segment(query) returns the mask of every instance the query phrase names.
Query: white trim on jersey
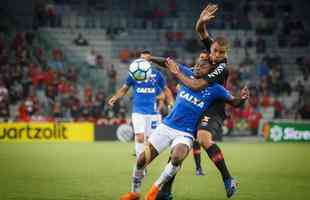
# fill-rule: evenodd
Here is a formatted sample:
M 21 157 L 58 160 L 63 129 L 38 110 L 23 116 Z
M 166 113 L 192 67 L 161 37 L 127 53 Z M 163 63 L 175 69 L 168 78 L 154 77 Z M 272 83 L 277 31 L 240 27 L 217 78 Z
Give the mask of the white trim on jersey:
M 222 73 L 226 66 L 226 64 L 224 63 L 220 63 L 222 64 L 218 64 L 220 65 L 212 72 L 208 74 L 209 79 L 210 78 L 214 78 L 213 77 L 217 76 Z

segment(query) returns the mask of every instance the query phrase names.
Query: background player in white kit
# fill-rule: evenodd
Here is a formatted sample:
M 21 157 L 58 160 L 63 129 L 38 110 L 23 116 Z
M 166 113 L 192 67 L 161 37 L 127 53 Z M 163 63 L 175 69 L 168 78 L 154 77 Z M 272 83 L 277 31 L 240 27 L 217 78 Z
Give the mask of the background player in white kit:
M 162 100 L 166 96 L 168 104 L 173 104 L 173 98 L 170 90 L 166 86 L 166 82 L 161 72 L 153 67 L 151 75 L 149 79 L 145 81 L 137 81 L 129 75 L 124 85 L 109 99 L 108 104 L 112 107 L 116 101 L 126 95 L 126 94 L 131 86 L 133 89 L 133 99 L 132 116 L 132 120 L 135 136 L 135 151 L 137 158 L 143 150 L 144 145 L 144 141 L 148 138 L 161 120 L 161 116 L 158 111 L 157 99 L 160 95 Z M 148 51 L 143 51 L 140 56 L 142 58 L 148 61 L 152 54 Z

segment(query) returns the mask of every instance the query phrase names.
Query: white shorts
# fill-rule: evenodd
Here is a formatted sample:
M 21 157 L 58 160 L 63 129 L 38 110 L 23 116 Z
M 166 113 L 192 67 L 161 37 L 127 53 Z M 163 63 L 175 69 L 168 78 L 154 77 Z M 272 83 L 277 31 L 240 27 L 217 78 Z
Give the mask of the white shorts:
M 161 123 L 147 141 L 152 144 L 157 151 L 159 153 L 166 149 L 169 145 L 171 149 L 176 145 L 180 143 L 187 145 L 191 150 L 193 142 L 194 139 L 192 135 L 186 132 L 180 131 L 170 127 L 162 123 Z
M 159 114 L 150 115 L 148 114 L 132 113 L 132 121 L 134 132 L 135 134 L 140 133 L 144 133 L 145 137 L 149 137 L 154 131 L 161 121 L 161 115 Z

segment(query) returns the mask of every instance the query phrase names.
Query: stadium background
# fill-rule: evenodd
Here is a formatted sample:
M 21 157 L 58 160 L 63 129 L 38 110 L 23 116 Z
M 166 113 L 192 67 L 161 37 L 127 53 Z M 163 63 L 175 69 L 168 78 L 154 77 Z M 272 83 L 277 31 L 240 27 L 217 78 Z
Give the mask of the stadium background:
M 0 96 L 1 142 L 9 142 L 14 144 L 1 144 L 0 160 L 3 164 L 0 199 L 62 199 L 69 198 L 89 199 L 114 199 L 129 187 L 129 181 L 132 159 L 128 157 L 132 145 L 115 142 L 106 142 L 81 145 L 63 143 L 57 144 L 53 141 L 49 144 L 17 144 L 21 122 L 33 127 L 51 127 L 57 122 L 75 122 L 68 126 L 69 135 L 74 135 L 75 126 L 88 128 L 79 129 L 86 134 L 70 141 L 116 140 L 115 131 L 120 124 L 130 124 L 130 95 L 122 100 L 112 109 L 106 106 L 107 99 L 124 81 L 130 61 L 138 56 L 140 51 L 146 49 L 159 56 L 170 56 L 183 63 L 192 64 L 202 47 L 194 31 L 194 24 L 206 1 L 170 0 L 30 0 L 26 1 L 10 0 L 2 0 L 0 6 Z M 251 94 L 250 99 L 242 109 L 227 108 L 228 118 L 225 123 L 224 139 L 223 146 L 230 156 L 232 166 L 240 177 L 246 177 L 246 182 L 253 193 L 244 190 L 240 192 L 240 199 L 305 199 L 310 196 L 305 189 L 306 181 L 310 176 L 305 169 L 309 168 L 309 145 L 296 143 L 290 144 L 263 144 L 262 133 L 266 136 L 273 135 L 272 141 L 280 141 L 284 138 L 295 140 L 310 140 L 309 128 L 310 102 L 308 98 L 310 90 L 309 72 L 310 68 L 309 41 L 309 1 L 303 0 L 292 1 L 286 0 L 242 0 L 237 3 L 233 0 L 208 1 L 219 4 L 220 8 L 215 20 L 207 26 L 213 36 L 226 36 L 230 40 L 229 64 L 230 74 L 227 88 L 235 93 L 245 84 L 249 86 Z M 195 180 L 190 176 L 192 165 L 188 160 L 184 168 L 188 174 L 181 179 L 210 185 L 211 199 L 221 199 L 221 190 L 212 166 L 208 163 L 211 172 L 205 180 Z M 121 186 L 113 184 L 112 177 L 118 176 L 115 169 L 108 177 L 109 165 L 126 165 L 110 158 L 117 157 L 126 161 L 127 169 L 119 168 L 118 182 L 125 181 Z M 180 199 L 202 199 L 195 189 L 203 193 L 204 189 L 197 184 L 188 193 L 197 194 L 191 197 L 183 191 Z M 257 166 L 253 169 L 247 165 L 240 165 L 245 162 L 241 155 L 252 151 Z M 95 183 L 98 178 L 105 180 L 107 176 L 110 183 L 100 182 L 100 187 L 94 190 L 90 189 L 87 183 Z M 167 74 L 169 87 L 175 93 L 175 80 Z M 52 136 L 52 130 L 41 135 L 43 141 L 49 140 Z M 159 172 L 162 166 L 157 161 L 154 168 L 154 175 Z M 102 167 L 102 174 L 90 170 L 101 170 L 93 167 L 94 164 Z M 255 188 L 267 183 L 259 195 Z M 59 175 L 48 167 L 64 170 Z M 45 187 L 43 192 L 36 192 L 41 183 Z M 75 168 L 74 172 L 66 171 L 66 165 Z M 74 181 L 86 183 L 74 188 Z M 76 191 L 79 195 L 71 197 L 70 189 Z M 266 157 L 273 149 L 272 161 Z M 270 177 L 256 180 L 259 174 Z M 52 179 L 58 186 L 50 188 Z M 114 192 L 108 193 L 112 188 L 119 188 Z M 37 139 L 24 140 L 20 142 L 35 141 Z M 86 189 L 78 193 L 76 188 Z M 76 159 L 86 160 L 80 164 Z M 281 180 L 277 186 L 275 179 Z M 244 173 L 248 169 L 253 173 Z M 32 163 L 39 164 L 33 168 Z M 57 161 L 56 153 L 60 155 Z M 287 169 L 283 168 L 289 162 Z

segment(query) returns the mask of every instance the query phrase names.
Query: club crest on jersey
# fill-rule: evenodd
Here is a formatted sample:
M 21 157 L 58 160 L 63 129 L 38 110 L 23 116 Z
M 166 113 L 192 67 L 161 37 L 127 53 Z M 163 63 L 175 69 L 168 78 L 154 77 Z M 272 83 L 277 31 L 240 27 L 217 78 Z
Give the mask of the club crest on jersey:
M 201 93 L 203 97 L 204 98 L 211 95 L 211 93 L 207 90 L 209 89 L 204 89 L 206 90 L 202 90 Z
M 148 81 L 154 84 L 155 84 L 156 80 L 156 74 L 151 74 L 148 79 Z
M 136 91 L 138 93 L 155 93 L 155 88 L 137 88 Z
M 185 99 L 195 105 L 201 108 L 205 107 L 204 106 L 204 102 L 190 94 L 184 91 L 181 91 L 180 93 L 180 97 Z

